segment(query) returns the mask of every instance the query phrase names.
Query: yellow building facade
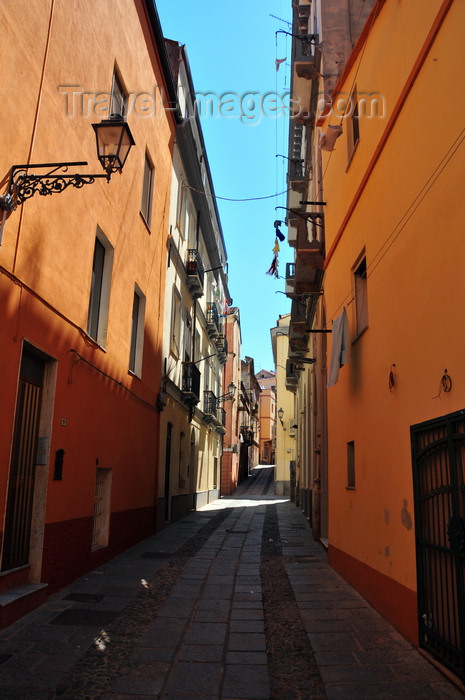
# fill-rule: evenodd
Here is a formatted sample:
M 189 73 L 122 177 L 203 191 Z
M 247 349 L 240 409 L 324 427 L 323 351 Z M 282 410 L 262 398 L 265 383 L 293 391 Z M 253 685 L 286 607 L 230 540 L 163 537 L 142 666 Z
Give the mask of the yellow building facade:
M 465 168 L 463 120 L 465 98 L 456 81 L 465 72 L 465 53 L 460 29 L 465 23 L 465 4 L 454 0 L 404 3 L 387 0 L 376 3 L 319 123 L 324 136 L 333 128 L 339 132 L 332 149 L 323 150 L 326 246 L 324 297 L 328 330 L 332 330 L 328 344 L 329 381 L 328 386 L 329 554 L 331 563 L 408 637 L 464 678 L 463 653 L 460 640 L 465 626 L 460 607 L 464 596 L 462 570 L 464 494 L 462 420 L 465 403 L 465 370 L 461 355 L 464 336 L 461 296 L 465 251 L 462 240 L 463 202 L 461 191 Z
M 163 315 L 164 332 L 163 337 L 162 396 L 159 487 L 159 527 L 219 498 L 221 485 L 221 467 L 226 420 L 224 405 L 224 370 L 228 357 L 226 318 L 230 300 L 226 273 L 227 253 L 216 204 L 209 165 L 199 117 L 195 104 L 195 95 L 186 48 L 171 40 L 167 44 L 182 118 L 177 129 L 174 151 L 167 242 L 163 257 L 166 274 L 166 291 Z
M 275 459 L 275 495 L 287 495 L 295 500 L 296 474 L 296 452 L 295 405 L 293 392 L 288 389 L 286 381 L 286 365 L 289 349 L 289 333 L 290 313 L 279 317 L 277 324 L 271 331 L 273 357 L 276 369 L 276 436 Z

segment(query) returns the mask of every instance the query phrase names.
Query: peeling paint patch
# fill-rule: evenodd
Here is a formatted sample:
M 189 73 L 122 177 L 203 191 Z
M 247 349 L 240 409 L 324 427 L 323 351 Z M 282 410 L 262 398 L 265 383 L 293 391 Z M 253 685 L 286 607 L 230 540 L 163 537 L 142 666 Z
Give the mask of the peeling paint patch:
M 390 514 L 389 510 L 385 509 L 384 510 L 384 518 L 387 525 L 389 525 L 390 519 Z
M 412 519 L 411 515 L 408 510 L 408 503 L 407 499 L 403 499 L 403 507 L 401 510 L 401 519 L 402 525 L 406 527 L 408 531 L 412 529 Z

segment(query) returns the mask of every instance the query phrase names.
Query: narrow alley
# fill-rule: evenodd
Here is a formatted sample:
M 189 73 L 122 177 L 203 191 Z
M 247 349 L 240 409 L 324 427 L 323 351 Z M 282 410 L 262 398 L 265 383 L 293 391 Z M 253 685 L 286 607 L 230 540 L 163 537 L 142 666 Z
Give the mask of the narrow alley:
M 226 699 L 307 698 L 335 700 L 357 698 L 414 698 L 420 700 L 463 698 L 462 692 L 422 656 L 355 591 L 328 566 L 324 549 L 313 540 L 305 517 L 294 504 L 273 495 L 273 467 L 255 469 L 251 477 L 229 498 L 220 500 L 188 516 L 88 574 L 0 633 L 0 696 L 3 700 L 73 698 L 222 698 Z

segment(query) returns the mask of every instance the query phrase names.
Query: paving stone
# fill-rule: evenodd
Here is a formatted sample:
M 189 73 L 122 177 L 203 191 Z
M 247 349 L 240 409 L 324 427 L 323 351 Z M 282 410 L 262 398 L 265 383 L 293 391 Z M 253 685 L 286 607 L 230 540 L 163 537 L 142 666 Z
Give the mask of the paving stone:
M 230 605 L 230 601 L 225 599 L 217 600 L 212 600 L 201 598 L 198 603 L 197 610 L 218 611 L 229 611 Z
M 185 636 L 185 643 L 190 644 L 218 644 L 223 646 L 226 637 L 227 625 L 223 623 L 204 623 L 196 622 L 191 624 L 191 625 Z
M 328 566 L 326 551 L 314 541 L 303 513 L 292 504 L 275 498 L 265 470 L 257 470 L 258 474 L 250 483 L 241 484 L 233 498 L 216 502 L 180 521 L 82 578 L 0 634 L 0 696 L 1 700 L 131 700 L 144 698 L 222 700 L 305 700 L 384 700 L 463 700 L 463 693 L 424 658 L 356 592 Z M 114 616 L 100 627 L 81 627 L 79 615 L 97 620 L 97 614 Z M 72 624 L 52 624 L 60 616 Z
M 265 651 L 266 649 L 265 634 L 250 633 L 244 634 L 234 632 L 229 635 L 228 647 L 228 651 Z
M 203 588 L 202 593 L 203 597 L 211 597 L 217 599 L 225 599 L 229 601 L 232 593 L 233 587 L 231 583 L 227 584 L 217 584 L 207 585 Z
M 182 661 L 192 661 L 203 662 L 222 663 L 224 653 L 223 650 L 223 645 L 214 644 L 208 645 L 209 644 L 198 645 L 186 643 L 183 644 L 179 654 L 179 659 Z
M 311 644 L 314 651 L 332 651 L 336 650 L 341 651 L 349 651 L 353 649 L 355 645 L 354 642 L 354 638 L 349 633 L 333 633 L 335 632 L 327 633 L 323 632 L 319 633 L 309 632 L 308 636 Z
M 261 605 L 260 608 L 251 609 L 237 608 L 233 608 L 231 611 L 231 620 L 263 620 L 264 618 L 263 609 Z
M 222 674 L 222 664 L 206 663 L 197 663 L 180 661 L 175 667 L 163 693 L 177 695 L 187 695 L 191 697 L 202 697 L 206 694 L 216 695 L 219 698 L 219 691 Z
M 264 622 L 261 620 L 254 620 L 246 619 L 244 620 L 231 620 L 230 624 L 230 628 L 231 632 L 244 633 L 259 633 L 264 634 Z
M 377 683 L 392 682 L 397 680 L 395 675 L 391 669 L 385 665 L 366 666 L 362 667 L 353 665 L 349 666 L 321 666 L 320 671 L 324 684 L 345 682 L 347 684 L 354 682 L 367 684 L 372 683 Z
M 227 622 L 229 617 L 229 610 L 218 611 L 216 610 L 197 610 L 194 615 L 193 622 L 209 622 L 216 623 Z
M 226 664 L 253 665 L 266 665 L 268 660 L 266 652 L 235 651 L 228 651 L 226 655 Z
M 222 691 L 223 697 L 240 699 L 244 698 L 260 700 L 261 699 L 269 699 L 271 690 L 269 682 L 268 669 L 267 665 L 242 666 L 232 665 L 233 666 L 226 665 L 225 674 Z
M 356 652 L 337 651 L 321 652 L 315 651 L 315 659 L 319 667 L 326 666 L 332 666 L 341 667 L 353 665 L 360 667 L 361 663 Z
M 304 624 L 308 632 L 315 633 L 322 632 L 333 633 L 352 632 L 353 628 L 351 622 L 348 620 L 313 620 L 309 621 L 304 619 Z
M 158 648 L 138 646 L 129 656 L 129 660 L 140 661 L 145 661 L 157 663 L 165 663 L 170 664 L 174 658 L 175 652 L 175 648 L 164 648 L 160 649 Z
M 151 697 L 156 697 L 161 690 L 163 683 L 163 679 L 145 678 L 121 677 L 114 680 L 114 691 L 117 693 L 129 693 L 133 698 L 135 694 Z

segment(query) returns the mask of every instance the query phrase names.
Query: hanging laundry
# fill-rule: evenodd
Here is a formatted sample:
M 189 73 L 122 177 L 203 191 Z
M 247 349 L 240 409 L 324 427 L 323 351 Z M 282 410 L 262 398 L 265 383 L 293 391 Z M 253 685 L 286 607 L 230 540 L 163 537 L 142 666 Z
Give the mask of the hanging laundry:
M 225 299 L 224 302 L 224 309 L 222 314 L 220 314 L 224 317 L 227 317 L 229 314 L 229 308 L 230 310 L 229 304 L 227 299 Z
M 334 151 L 335 143 L 338 137 L 342 135 L 343 131 L 341 125 L 329 125 L 326 132 L 321 134 L 320 138 L 319 143 L 321 149 L 327 151 Z
M 286 58 L 282 59 L 276 59 L 275 63 L 276 67 L 276 71 L 279 71 L 280 65 L 282 63 L 287 60 L 286 59 Z
M 279 243 L 277 237 L 275 240 L 275 245 L 273 249 L 272 250 L 273 253 L 278 253 L 280 252 L 280 248 Z
M 275 232 L 276 230 L 276 235 L 282 243 L 285 239 L 285 237 L 279 229 L 279 227 L 282 223 L 282 221 L 277 220 L 274 222 Z
M 334 386 L 337 382 L 340 367 L 348 363 L 349 355 L 349 336 L 348 319 L 345 307 L 343 311 L 335 320 L 332 329 L 332 346 L 330 368 L 327 387 Z
M 279 277 L 278 268 L 278 255 L 279 254 L 275 253 L 270 267 L 266 274 L 268 274 L 277 278 Z

